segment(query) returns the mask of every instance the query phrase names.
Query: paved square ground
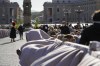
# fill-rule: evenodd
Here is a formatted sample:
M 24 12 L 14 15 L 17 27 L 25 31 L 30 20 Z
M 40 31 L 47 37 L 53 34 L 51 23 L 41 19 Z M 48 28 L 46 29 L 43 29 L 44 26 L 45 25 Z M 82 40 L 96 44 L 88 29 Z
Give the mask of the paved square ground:
M 26 43 L 25 34 L 24 35 L 24 39 L 23 40 L 19 40 L 19 36 L 17 33 L 17 36 L 15 40 L 17 41 L 15 42 L 10 42 L 10 38 L 8 37 L 1 39 L 0 40 L 0 66 L 20 66 L 19 61 L 19 59 L 16 53 L 16 50 L 22 46 L 22 45 Z

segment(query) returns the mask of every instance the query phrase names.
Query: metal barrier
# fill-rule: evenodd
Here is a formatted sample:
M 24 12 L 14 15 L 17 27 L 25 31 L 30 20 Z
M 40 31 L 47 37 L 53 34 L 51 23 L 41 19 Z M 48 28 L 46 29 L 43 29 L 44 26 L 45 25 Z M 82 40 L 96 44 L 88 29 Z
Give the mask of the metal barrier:
M 8 37 L 10 33 L 10 30 L 8 29 L 0 29 L 0 38 Z

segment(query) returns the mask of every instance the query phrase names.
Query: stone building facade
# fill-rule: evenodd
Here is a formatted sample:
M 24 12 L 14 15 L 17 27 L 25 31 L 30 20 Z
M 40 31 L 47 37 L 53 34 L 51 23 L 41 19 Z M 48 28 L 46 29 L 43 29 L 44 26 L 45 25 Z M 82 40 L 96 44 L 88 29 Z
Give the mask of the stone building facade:
M 43 6 L 44 6 L 44 22 L 49 23 L 61 23 L 63 21 L 72 22 L 70 23 L 75 22 L 83 22 L 87 23 L 92 22 L 91 17 L 91 16 L 95 10 L 99 10 L 100 8 L 100 0 L 52 0 L 52 2 L 45 2 Z
M 20 14 L 22 11 L 19 6 L 17 2 L 10 2 L 10 0 L 0 0 L 0 24 L 11 24 L 12 21 L 18 21 L 16 20 L 20 18 Z
M 23 10 L 24 22 L 24 26 L 26 27 L 30 27 L 31 25 L 31 9 L 32 5 L 31 4 L 31 0 L 24 0 L 23 3 Z

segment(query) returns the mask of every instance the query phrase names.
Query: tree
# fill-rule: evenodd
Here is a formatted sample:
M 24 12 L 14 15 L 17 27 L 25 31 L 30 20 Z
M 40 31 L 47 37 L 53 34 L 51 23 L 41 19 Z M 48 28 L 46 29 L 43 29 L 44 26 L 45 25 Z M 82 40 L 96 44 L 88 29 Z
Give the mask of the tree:
M 35 20 L 34 24 L 34 28 L 36 28 L 36 30 L 39 26 L 38 27 L 39 21 L 38 17 L 36 17 Z
M 20 27 L 18 26 L 22 24 L 23 24 L 23 19 L 18 19 L 16 24 L 16 28 Z

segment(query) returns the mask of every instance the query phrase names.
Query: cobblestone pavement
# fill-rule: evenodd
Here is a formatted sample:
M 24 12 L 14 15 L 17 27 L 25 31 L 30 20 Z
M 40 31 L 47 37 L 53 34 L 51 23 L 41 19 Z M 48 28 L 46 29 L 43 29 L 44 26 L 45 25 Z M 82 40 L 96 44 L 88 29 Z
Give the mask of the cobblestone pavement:
M 11 44 L 10 39 L 11 38 L 7 37 L 2 39 L 0 39 L 0 66 L 20 66 L 19 61 L 19 59 L 16 53 L 16 50 L 22 46 L 22 45 L 26 43 L 25 34 L 24 35 L 24 39 L 23 40 L 19 40 L 19 35 L 17 35 L 16 40 L 15 38 L 16 42 L 12 42 Z

